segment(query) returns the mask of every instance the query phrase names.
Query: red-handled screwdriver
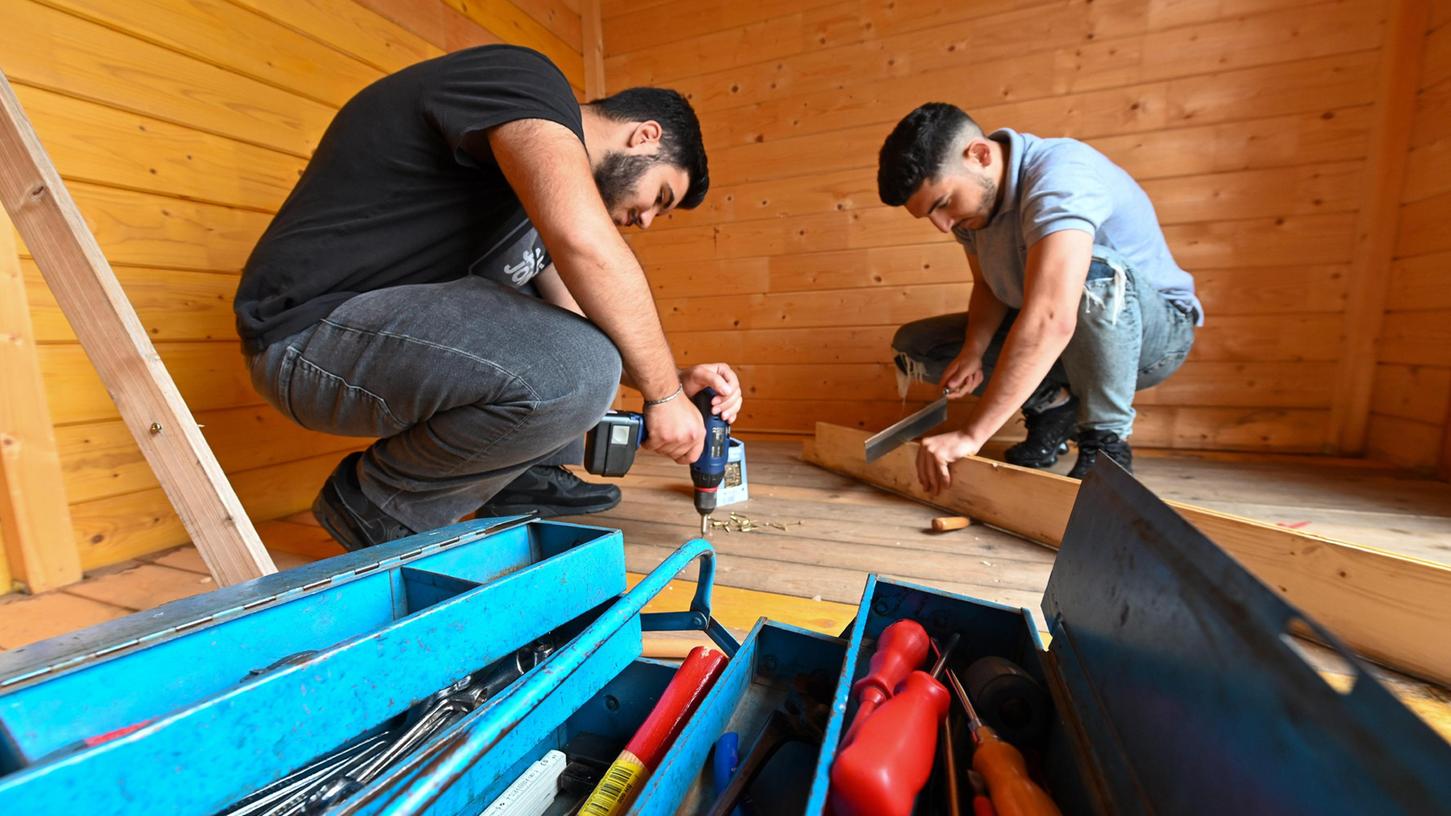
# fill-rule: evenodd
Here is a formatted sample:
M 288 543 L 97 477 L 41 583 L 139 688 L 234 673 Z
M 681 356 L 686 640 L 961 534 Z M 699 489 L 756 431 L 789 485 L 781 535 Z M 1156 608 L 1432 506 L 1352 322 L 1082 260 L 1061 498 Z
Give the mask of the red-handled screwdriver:
M 853 685 L 852 694 L 857 698 L 857 710 L 853 720 L 841 743 L 843 749 L 852 743 L 860 727 L 881 704 L 892 696 L 893 692 L 911 672 L 921 666 L 927 655 L 930 639 L 922 626 L 911 619 L 902 619 L 885 628 L 878 639 L 876 649 L 870 661 L 868 674 Z
M 936 753 L 938 729 L 950 705 L 950 692 L 934 678 L 942 670 L 957 640 L 955 634 L 944 649 L 932 673 L 912 671 L 889 699 L 861 724 L 852 743 L 838 753 L 831 770 L 831 803 L 836 816 L 910 816 L 917 796 L 931 773 Z

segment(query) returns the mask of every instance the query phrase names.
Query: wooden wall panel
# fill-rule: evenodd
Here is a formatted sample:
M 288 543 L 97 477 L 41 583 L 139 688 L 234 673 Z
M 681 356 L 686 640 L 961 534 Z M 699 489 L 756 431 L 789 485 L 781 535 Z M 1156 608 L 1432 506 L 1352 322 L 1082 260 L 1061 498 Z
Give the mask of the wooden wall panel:
M 1400 195 L 1399 220 L 1382 324 L 1379 333 L 1367 447 L 1371 455 L 1413 467 L 1439 471 L 1442 478 L 1451 478 L 1451 240 L 1445 216 L 1451 203 L 1451 77 L 1451 4 L 1438 0 L 1430 4 L 1430 24 L 1424 40 L 1404 186 Z
M 807 431 L 816 419 L 881 427 L 911 408 L 896 399 L 888 346 L 896 324 L 964 307 L 971 289 L 960 248 L 928 226 L 878 202 L 875 180 L 877 149 L 898 118 L 923 101 L 959 103 L 984 125 L 1087 140 L 1139 178 L 1154 201 L 1177 259 L 1195 274 L 1210 319 L 1183 371 L 1143 397 L 1136 440 L 1153 446 L 1328 451 L 1336 364 L 1344 352 L 1348 281 L 1357 218 L 1363 205 L 1376 99 L 1376 71 L 1388 18 L 1386 5 L 1372 0 L 990 0 L 952 4 L 926 0 L 769 0 L 759 3 L 678 4 L 601 0 L 609 90 L 647 83 L 676 87 L 696 104 L 710 150 L 713 190 L 702 208 L 673 215 L 629 239 L 648 271 L 668 333 L 683 359 L 723 358 L 742 365 L 751 391 L 741 424 L 745 430 Z M 1416 239 L 1441 251 L 1429 217 L 1443 189 L 1428 198 Z M 1419 268 L 1400 287 L 1407 294 L 1427 285 Z M 1407 345 L 1431 329 L 1407 327 Z M 1451 162 L 1428 153 L 1424 165 Z
M 245 506 L 257 521 L 305 510 L 342 452 L 366 445 L 366 440 L 317 434 L 297 427 L 262 401 L 252 388 L 236 338 L 231 302 L 245 257 L 295 182 L 334 111 L 358 89 L 385 74 L 460 47 L 508 40 L 537 46 L 567 66 L 579 64 L 579 11 L 575 0 L 524 0 L 490 3 L 488 12 L 467 13 L 438 0 L 16 0 L 8 5 L 0 32 L 0 60 L 30 117 Z M 22 243 L 20 262 L 75 529 L 73 542 L 87 570 L 186 541 L 186 536 Z

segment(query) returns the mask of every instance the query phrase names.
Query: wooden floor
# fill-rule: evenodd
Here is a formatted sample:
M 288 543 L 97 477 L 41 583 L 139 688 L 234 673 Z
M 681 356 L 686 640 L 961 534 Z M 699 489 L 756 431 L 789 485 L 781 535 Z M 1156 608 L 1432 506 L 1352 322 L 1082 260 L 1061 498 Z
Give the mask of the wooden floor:
M 1055 553 L 1006 533 L 980 526 L 943 534 L 928 531 L 935 511 L 799 461 L 799 442 L 758 440 L 747 443 L 751 501 L 716 514 L 721 521 L 732 511 L 752 520 L 756 531 L 712 533 L 718 551 L 716 609 L 726 626 L 743 633 L 762 615 L 819 631 L 838 634 L 851 619 L 867 573 L 876 572 L 1034 610 L 1036 616 Z M 1249 457 L 1219 454 L 1192 455 L 1144 453 L 1136 462 L 1136 474 L 1160 495 L 1436 561 L 1451 563 L 1451 486 L 1370 463 L 1302 457 Z M 12 648 L 214 588 L 195 548 L 185 547 L 88 575 L 87 580 L 50 594 L 0 598 L 0 648 Z M 684 467 L 644 453 L 622 483 L 625 499 L 611 512 L 573 520 L 621 529 L 625 535 L 628 568 L 637 575 L 652 569 L 678 545 L 699 533 Z M 306 513 L 258 525 L 280 569 L 342 552 Z M 1412 707 L 1451 739 L 1451 693 L 1390 673 L 1377 673 Z M 673 584 L 652 607 L 686 609 L 694 586 L 684 579 Z

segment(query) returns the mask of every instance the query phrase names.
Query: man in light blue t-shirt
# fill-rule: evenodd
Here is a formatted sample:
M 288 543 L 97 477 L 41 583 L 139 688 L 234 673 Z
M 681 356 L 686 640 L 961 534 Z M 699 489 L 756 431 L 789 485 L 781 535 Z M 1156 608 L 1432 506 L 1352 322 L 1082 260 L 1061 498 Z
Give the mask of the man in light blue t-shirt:
M 1130 469 L 1134 392 L 1160 383 L 1182 364 L 1204 319 L 1191 276 L 1174 262 L 1148 196 L 1126 172 L 1084 142 L 1064 138 L 1046 139 L 1005 129 L 986 135 L 968 115 L 952 105 L 929 102 L 902 119 L 881 149 L 878 182 L 882 202 L 929 220 L 963 244 L 974 280 L 968 312 L 930 318 L 901 326 L 892 342 L 902 376 L 939 382 L 952 398 L 971 393 L 981 396 L 963 429 L 925 438 L 919 451 L 918 474 L 923 486 L 933 493 L 950 483 L 950 463 L 976 452 L 1021 408 L 1029 437 L 1006 451 L 1008 462 L 1029 467 L 1051 467 L 1073 437 L 1080 452 L 1069 476 L 1082 479 L 1101 453 Z

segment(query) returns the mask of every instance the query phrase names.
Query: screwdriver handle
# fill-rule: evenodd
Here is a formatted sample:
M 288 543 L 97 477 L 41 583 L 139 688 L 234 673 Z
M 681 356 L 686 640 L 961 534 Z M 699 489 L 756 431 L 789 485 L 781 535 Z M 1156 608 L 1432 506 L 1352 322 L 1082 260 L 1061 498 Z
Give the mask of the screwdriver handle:
M 980 725 L 976 735 L 978 742 L 973 758 L 973 769 L 983 776 L 994 808 L 1000 816 L 1059 816 L 1060 812 L 1050 797 L 1029 776 L 1023 756 L 1015 747 L 998 737 L 990 726 Z
M 930 640 L 924 628 L 917 621 L 902 619 L 885 628 L 878 638 L 876 648 L 870 661 L 868 673 L 853 685 L 852 692 L 858 703 L 856 714 L 842 742 L 843 747 L 850 744 L 855 738 L 860 727 L 876 708 L 892 696 L 893 692 L 912 671 L 920 667 L 926 659 Z
M 854 741 L 839 752 L 831 769 L 832 806 L 837 816 L 910 816 L 918 793 L 926 782 L 934 765 L 938 729 L 950 705 L 950 695 L 946 688 L 924 671 L 912 671 L 895 694 L 862 723 Z

